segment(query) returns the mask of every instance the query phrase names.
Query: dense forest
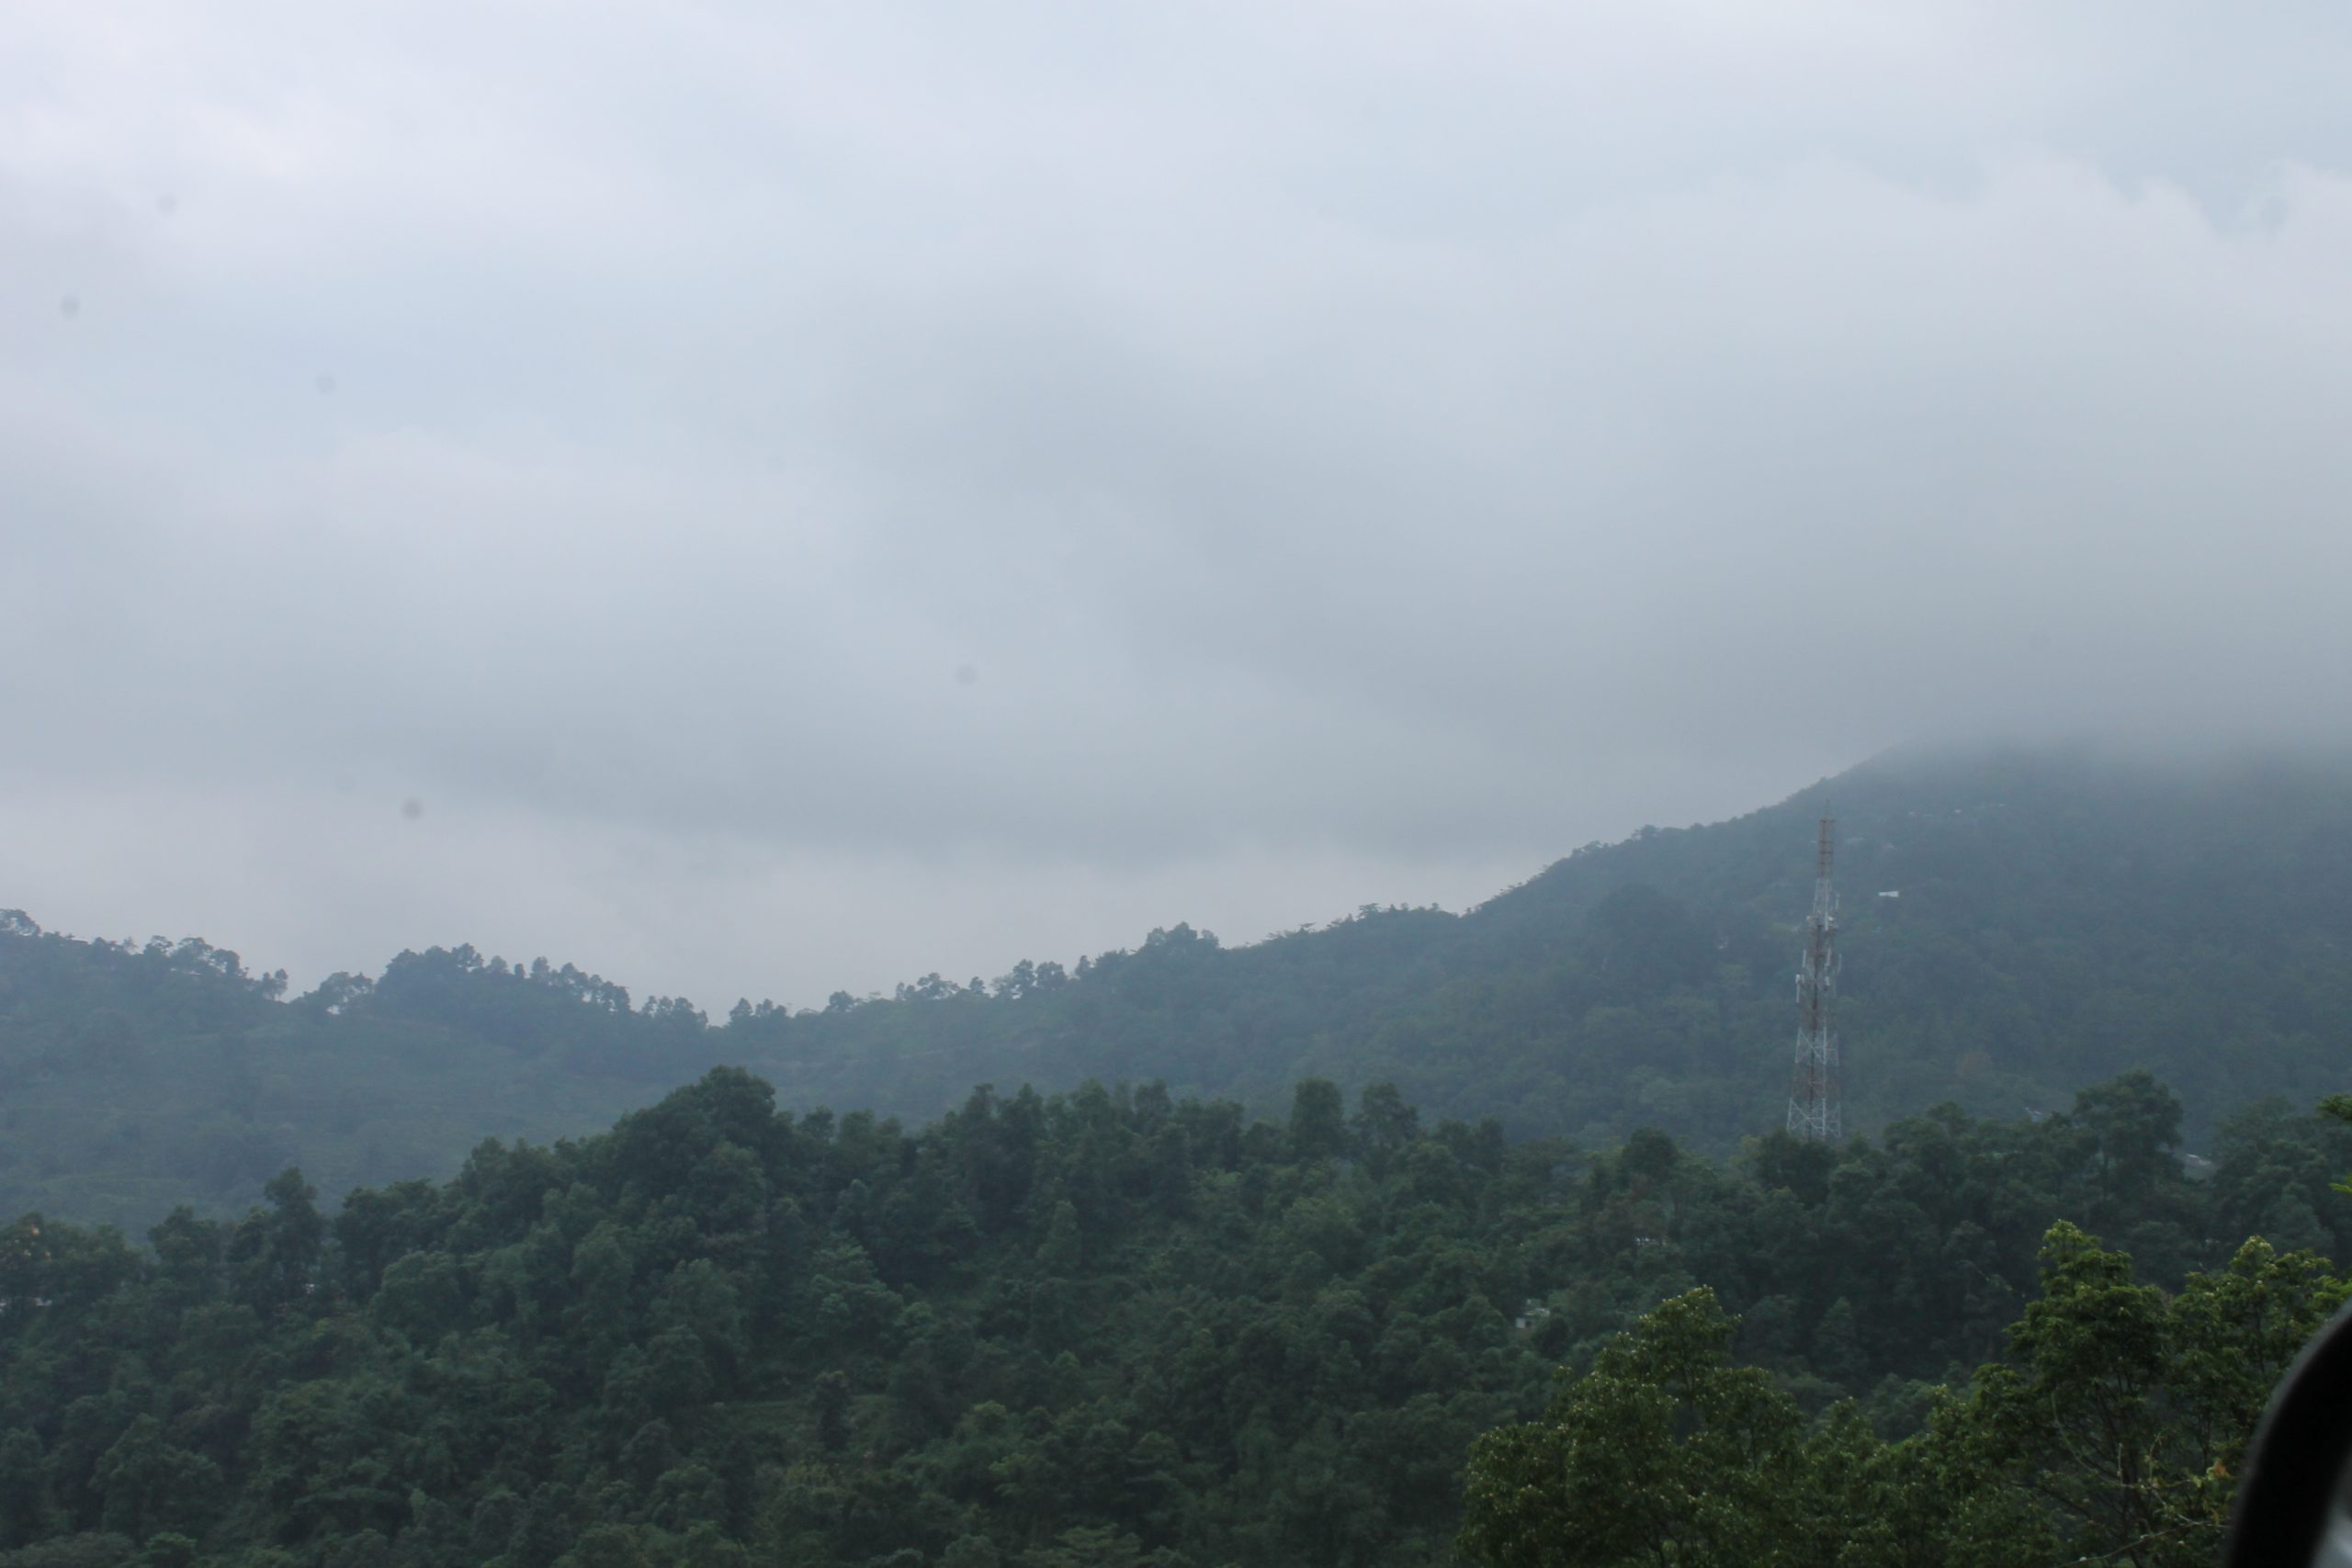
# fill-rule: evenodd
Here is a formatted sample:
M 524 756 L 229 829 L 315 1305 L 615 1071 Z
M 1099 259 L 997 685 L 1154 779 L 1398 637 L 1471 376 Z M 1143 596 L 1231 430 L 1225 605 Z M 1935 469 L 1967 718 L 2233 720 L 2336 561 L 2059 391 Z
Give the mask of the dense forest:
M 1303 1081 L 1280 1122 L 1160 1088 L 975 1094 L 920 1130 L 865 1113 L 783 1113 L 758 1078 L 725 1068 L 581 1142 L 482 1145 L 452 1179 L 356 1190 L 331 1212 L 292 1169 L 242 1219 L 173 1213 L 137 1247 L 116 1232 L 26 1217 L 0 1234 L 0 1568 L 218 1564 L 276 1568 L 583 1568 L 785 1562 L 967 1568 L 1429 1563 L 1457 1550 L 1495 1565 L 1651 1561 L 1668 1538 L 1688 1562 L 2021 1564 L 2100 1552 L 2143 1564 L 2209 1561 L 2235 1455 L 2270 1377 L 2337 1300 L 2352 1243 L 2352 1126 L 2274 1102 L 2230 1118 L 2201 1180 L 2180 1162 L 2181 1103 L 2146 1074 L 2124 1074 L 2041 1119 L 1981 1120 L 1946 1105 L 1838 1149 L 1766 1135 L 1715 1161 L 1647 1130 L 1604 1152 L 1419 1114 L 1396 1089 Z M 2146 1439 L 2120 1474 L 2093 1435 Z
M 1177 923 L 1127 951 L 1016 965 L 994 978 L 926 976 L 887 997 L 736 1005 L 725 1020 L 544 960 L 514 964 L 463 946 L 400 954 L 374 976 L 337 975 L 301 997 L 201 941 L 85 942 L 42 931 L 27 914 L 0 918 L 0 1214 L 32 1210 L 142 1230 L 177 1203 L 233 1215 L 287 1163 L 298 1163 L 329 1192 L 452 1172 L 480 1139 L 580 1135 L 720 1064 L 752 1068 L 794 1110 L 859 1107 L 919 1120 L 952 1110 L 971 1083 L 1166 1082 L 1176 1095 L 1230 1099 L 1276 1116 L 1297 1078 L 1394 1083 L 1431 1114 L 1605 1147 L 1648 1125 L 1719 1156 L 1779 1119 L 1793 1020 L 1789 979 L 1809 897 L 1815 817 L 1833 808 L 1839 821 L 1849 1126 L 1870 1131 L 1946 1100 L 1997 1119 L 2062 1108 L 2077 1088 L 2143 1066 L 2180 1092 L 2188 1149 L 2200 1156 L 2233 1111 L 2270 1095 L 2306 1104 L 2340 1087 L 2352 1018 L 2352 764 L 2190 765 L 2042 751 L 1892 754 L 1742 819 L 1590 846 L 1465 915 L 1384 908 L 1241 946 Z

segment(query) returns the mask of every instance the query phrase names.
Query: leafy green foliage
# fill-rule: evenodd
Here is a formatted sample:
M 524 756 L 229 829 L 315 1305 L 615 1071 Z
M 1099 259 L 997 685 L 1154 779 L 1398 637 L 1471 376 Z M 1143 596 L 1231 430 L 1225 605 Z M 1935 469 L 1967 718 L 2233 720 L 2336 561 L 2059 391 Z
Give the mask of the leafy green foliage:
M 2217 1559 L 2244 1451 L 2276 1378 L 2352 1290 L 2312 1254 L 2281 1254 L 2259 1238 L 2249 1240 L 2221 1271 L 2192 1274 L 2175 1295 L 2134 1280 L 2130 1261 L 2064 1222 L 2051 1230 L 2042 1258 L 2041 1292 L 2009 1335 L 2009 1359 L 1980 1369 L 1965 1396 L 1941 1395 L 1927 1430 L 1888 1444 L 1841 1404 L 1809 1430 L 1794 1400 L 1757 1371 L 1729 1364 L 1735 1325 L 1703 1287 L 1660 1305 L 1604 1349 L 1585 1376 L 1568 1376 L 1542 1418 L 1487 1434 L 1471 1453 L 1461 1546 L 1471 1560 L 1500 1568 L 1613 1568 L 1620 1564 L 1968 1564 L 1974 1568 L 2028 1568 L 2061 1561 L 2109 1561 L 2153 1568 L 2190 1568 Z
M 1543 1420 L 1487 1434 L 1472 1450 L 1463 1543 L 1472 1556 L 1510 1568 L 1554 1568 L 1572 1564 L 1668 1562 L 1758 1563 L 1812 1561 L 1825 1554 L 1808 1518 L 1814 1456 L 1805 1451 L 1804 1415 L 1767 1373 L 1728 1364 L 1736 1326 L 1703 1286 L 1660 1304 L 1634 1331 L 1605 1345 L 1589 1373 L 1568 1378 Z
M 2260 1237 L 2248 1240 L 2222 1270 L 2194 1274 L 2171 1296 L 2132 1278 L 2132 1260 L 2064 1224 L 2052 1229 L 2043 1253 L 2042 1298 L 2030 1304 L 2010 1338 L 2010 1360 L 1982 1372 L 1951 1430 L 2005 1469 L 2003 1480 L 2052 1504 L 2062 1528 L 2078 1551 L 2148 1564 L 2209 1563 L 2218 1552 L 2246 1443 L 2275 1383 L 2308 1338 L 2346 1298 L 2348 1287 L 2312 1253 L 2280 1253 Z
M 2335 1095 L 2323 1100 L 2320 1104 L 2322 1113 L 2347 1124 L 2352 1124 L 2352 1095 Z M 2337 1191 L 2352 1193 L 2352 1175 L 2348 1175 L 2335 1186 Z
M 1944 1562 L 2010 1563 L 2017 1542 L 2086 1543 L 2211 1517 L 2263 1382 L 2337 1287 L 2316 1258 L 2203 1242 L 2268 1171 L 2332 1171 L 2335 1123 L 2267 1111 L 2238 1128 L 2212 1180 L 2191 1183 L 2168 1156 L 2179 1108 L 2143 1077 L 2097 1087 L 2042 1122 L 1981 1122 L 1946 1107 L 1838 1151 L 1770 1136 L 1718 1164 L 1652 1131 L 1603 1153 L 1419 1115 L 1396 1090 L 1303 1083 L 1280 1123 L 1150 1086 L 1049 1097 L 982 1091 L 919 1132 L 865 1113 L 778 1113 L 763 1082 L 723 1069 L 583 1142 L 481 1145 L 451 1181 L 356 1190 L 330 1216 L 291 1170 L 233 1223 L 175 1212 L 135 1250 L 116 1233 L 26 1217 L 0 1232 L 0 1562 L 499 1565 L 813 1562 L 956 1565 L 1408 1563 L 1442 1561 L 1464 1520 L 1462 1460 L 1480 1432 L 1468 1527 L 1494 1562 L 1646 1561 L 1671 1540 L 1688 1561 L 1811 1561 L 1845 1529 L 1888 1564 L 1919 1531 L 1955 1544 Z M 2167 1296 L 2057 1218 L 2152 1241 Z M 2129 1475 L 2098 1471 L 2109 1419 L 2146 1454 Z M 1935 1389 L 2008 1344 L 2011 1359 L 1961 1398 Z M 1583 1368 L 1532 1427 L 1557 1365 Z

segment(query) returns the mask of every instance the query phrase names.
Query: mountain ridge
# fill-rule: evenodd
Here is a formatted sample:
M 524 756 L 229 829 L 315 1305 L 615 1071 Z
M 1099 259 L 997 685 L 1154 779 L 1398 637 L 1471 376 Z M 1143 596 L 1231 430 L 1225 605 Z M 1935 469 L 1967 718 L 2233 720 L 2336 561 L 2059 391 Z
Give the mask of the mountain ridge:
M 1587 846 L 1465 912 L 1368 906 L 1329 924 L 1231 948 L 1182 922 L 1068 968 L 1024 962 L 980 990 L 931 975 L 875 1001 L 838 995 L 818 1010 L 741 1003 L 722 1024 L 677 998 L 635 1002 L 624 987 L 566 965 L 514 965 L 463 946 L 398 954 L 377 978 L 338 975 L 299 998 L 204 942 L 80 942 L 16 917 L 0 929 L 0 1060 L 21 1088 L 4 1112 L 0 1205 L 134 1222 L 186 1197 L 233 1208 L 290 1159 L 334 1188 L 447 1172 L 482 1136 L 548 1138 L 587 1130 L 716 1065 L 744 1065 L 775 1084 L 782 1103 L 923 1118 L 955 1106 L 975 1083 L 1165 1082 L 1171 1090 L 1277 1109 L 1300 1077 L 1396 1084 L 1431 1113 L 1607 1145 L 1648 1124 L 1719 1152 L 1777 1122 L 1794 1017 L 1787 985 L 1812 880 L 1813 820 L 1826 805 L 1838 817 L 1849 1125 L 1860 1132 L 1946 1100 L 1993 1116 L 2061 1105 L 2081 1085 L 2147 1066 L 2181 1092 L 2193 1144 L 2233 1108 L 2272 1093 L 2304 1103 L 2341 1085 L 2352 1019 L 2352 769 L 2333 757 L 2159 764 L 2091 750 L 1905 748 L 1728 820 Z

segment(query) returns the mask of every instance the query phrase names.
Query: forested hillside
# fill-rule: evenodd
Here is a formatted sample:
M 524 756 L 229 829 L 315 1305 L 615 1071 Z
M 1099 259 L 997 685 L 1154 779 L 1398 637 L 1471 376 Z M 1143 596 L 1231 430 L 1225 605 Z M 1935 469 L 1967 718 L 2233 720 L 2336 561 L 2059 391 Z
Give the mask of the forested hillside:
M 2081 753 L 1913 753 L 1886 757 L 1747 818 L 1589 847 L 1467 914 L 1370 908 L 1327 926 L 1232 947 L 1182 923 L 1077 963 L 1023 962 L 996 978 L 925 976 L 887 998 L 739 1006 L 716 1025 L 684 1000 L 636 1003 L 621 986 L 543 961 L 515 965 L 464 947 L 399 955 L 375 978 L 341 976 L 294 999 L 202 942 L 92 943 L 43 933 L 25 916 L 0 929 L 0 1066 L 12 1086 L 0 1114 L 0 1209 L 145 1224 L 180 1201 L 233 1213 L 283 1164 L 297 1160 L 328 1190 L 450 1171 L 481 1137 L 580 1134 L 717 1064 L 744 1064 L 775 1085 L 784 1104 L 929 1117 L 956 1105 L 970 1085 L 1146 1081 L 1278 1111 L 1299 1077 L 1396 1084 L 1431 1112 L 1606 1147 L 1649 1125 L 1718 1154 L 1780 1120 L 1793 1017 L 1790 981 L 1810 887 L 1815 817 L 1826 806 L 1838 816 L 1849 1126 L 1865 1130 L 1946 1100 L 1996 1117 L 2063 1107 L 2076 1088 L 2143 1066 L 2177 1088 L 2193 1151 L 2233 1109 L 2271 1094 L 2304 1104 L 2340 1085 L 2352 1010 L 2352 767 L 2325 762 L 2160 766 Z
M 2232 1122 L 2211 1180 L 2189 1180 L 2175 1156 L 2179 1105 L 2144 1076 L 2098 1086 L 2043 1121 L 1978 1122 L 1945 1108 L 1838 1150 L 1769 1136 L 1719 1164 L 1648 1132 L 1603 1155 L 1455 1122 L 1428 1127 L 1396 1091 L 1300 1084 L 1280 1124 L 1159 1089 L 974 1096 L 920 1131 L 865 1114 L 777 1115 L 766 1085 L 725 1069 L 584 1142 L 480 1148 L 453 1180 L 356 1191 L 334 1212 L 290 1171 L 240 1221 L 172 1214 L 141 1250 L 114 1233 L 27 1219 L 0 1231 L 0 1568 L 214 1564 L 272 1568 L 591 1568 L 772 1562 L 987 1568 L 1430 1563 L 1445 1561 L 1464 1516 L 1464 1465 L 1480 1434 L 1468 1546 L 1490 1562 L 1558 1562 L 1560 1508 L 1638 1544 L 1646 1527 L 1715 1544 L 1719 1562 L 1815 1562 L 1795 1549 L 1854 1516 L 1897 1532 L 1852 1562 L 1917 1562 L 1903 1529 L 1961 1520 L 1990 1565 L 2105 1550 L 2160 1484 L 2210 1523 L 2261 1387 L 2343 1290 L 2327 1268 L 2352 1242 L 2352 1203 L 2328 1186 L 2352 1161 L 2352 1127 L 2273 1108 Z M 1658 1484 L 1703 1477 L 1708 1517 L 1653 1517 L 1642 1490 L 1563 1498 L 1549 1444 L 1618 1453 Z M 2086 1388 L 2107 1415 L 2165 1436 L 2120 1479 L 2068 1426 Z M 1960 1405 L 1928 1386 L 1998 1353 L 2023 1314 L 2009 1368 L 1978 1376 Z M 2132 1247 L 2142 1277 L 2183 1289 L 2176 1310 L 2062 1219 Z M 2052 1486 L 2093 1505 L 2090 1525 L 2042 1500 Z M 2061 1340 L 2081 1315 L 2132 1331 Z M 1610 1337 L 1662 1302 L 1634 1343 Z M 1558 1362 L 1594 1373 L 1553 1392 Z M 1706 1426 L 1670 1419 L 1695 1398 Z

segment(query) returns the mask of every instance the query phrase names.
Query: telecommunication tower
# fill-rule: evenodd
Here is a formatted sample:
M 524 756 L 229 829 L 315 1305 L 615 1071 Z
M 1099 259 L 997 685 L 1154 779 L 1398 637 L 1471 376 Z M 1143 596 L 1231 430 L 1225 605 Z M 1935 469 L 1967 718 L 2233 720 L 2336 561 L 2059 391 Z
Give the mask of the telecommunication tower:
M 1836 897 L 1832 883 L 1835 818 L 1826 814 L 1819 823 L 1817 873 L 1802 965 L 1797 975 L 1800 1023 L 1787 1118 L 1787 1132 L 1799 1138 L 1834 1143 L 1841 1141 L 1840 1070 L 1834 1022 L 1838 960 L 1835 949 Z

